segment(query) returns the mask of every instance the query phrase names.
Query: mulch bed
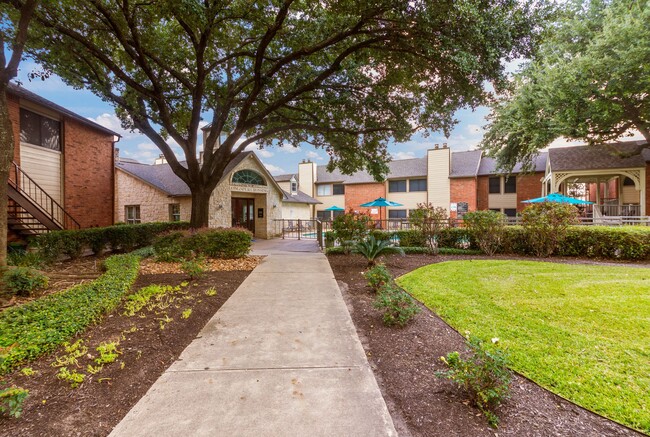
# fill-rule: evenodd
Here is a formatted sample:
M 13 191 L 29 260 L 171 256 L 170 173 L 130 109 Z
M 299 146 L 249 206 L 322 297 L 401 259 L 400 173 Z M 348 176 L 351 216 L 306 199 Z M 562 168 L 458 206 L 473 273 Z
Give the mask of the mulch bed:
M 498 429 L 490 428 L 478 410 L 469 404 L 467 395 L 449 380 L 436 377 L 434 372 L 447 369 L 439 358 L 450 352 L 464 350 L 464 338 L 422 304 L 422 311 L 403 329 L 383 326 L 380 312 L 373 307 L 374 296 L 361 273 L 366 269 L 366 260 L 358 256 L 330 255 L 329 260 L 350 311 L 351 315 L 400 436 L 619 436 L 640 436 L 641 434 L 590 412 L 561 398 L 520 376 L 514 377 L 511 399 L 499 409 L 500 425 Z M 446 256 L 408 255 L 403 257 L 390 256 L 385 264 L 396 277 L 416 268 L 433 263 L 453 260 L 486 258 L 473 256 Z M 556 262 L 582 262 L 574 259 L 554 260 Z
M 124 317 L 122 305 L 98 324 L 72 340 L 83 339 L 89 351 L 96 355 L 95 348 L 100 342 L 120 340 L 119 348 L 122 352 L 116 362 L 106 365 L 100 373 L 87 376 L 85 381 L 76 389 L 70 388 L 69 384 L 56 378 L 57 368 L 50 366 L 56 357 L 64 354 L 62 349 L 27 365 L 37 372 L 34 376 L 24 376 L 18 371 L 4 378 L 5 382 L 30 390 L 29 397 L 25 403 L 22 417 L 17 420 L 0 415 L 0 436 L 106 436 L 196 336 L 208 321 L 251 272 L 233 270 L 209 273 L 185 287 L 192 299 L 186 299 L 177 307 L 171 305 L 164 310 L 173 321 L 160 328 L 160 315 L 145 311 L 146 317 Z M 188 279 L 182 274 L 142 274 L 138 279 L 132 290 L 152 284 L 177 285 Z M 82 357 L 78 371 L 83 371 L 92 360 Z M 185 320 L 181 314 L 189 307 L 193 308 L 190 316 Z M 217 290 L 216 295 L 210 296 L 205 293 L 210 287 Z M 129 332 L 134 325 L 138 331 Z

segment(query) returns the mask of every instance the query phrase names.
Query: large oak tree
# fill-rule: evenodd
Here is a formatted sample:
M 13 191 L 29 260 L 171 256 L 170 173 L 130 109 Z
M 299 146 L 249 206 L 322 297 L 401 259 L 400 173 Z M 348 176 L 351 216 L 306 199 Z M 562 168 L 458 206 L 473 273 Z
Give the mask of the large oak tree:
M 646 0 L 576 0 L 568 4 L 555 24 L 550 26 L 538 53 L 515 78 L 513 89 L 494 107 L 483 146 L 497 156 L 500 164 L 506 170 L 512 168 L 519 159 L 528 162 L 543 148 L 559 137 L 584 141 L 590 144 L 600 144 L 624 138 L 634 129 L 650 142 L 650 2 Z
M 379 0 L 292 1 L 212 0 L 59 0 L 46 2 L 37 16 L 39 24 L 29 53 L 72 86 L 88 89 L 113 105 L 124 126 L 141 131 L 162 151 L 173 171 L 188 185 L 192 193 L 191 224 L 196 227 L 208 224 L 208 200 L 227 164 L 253 142 L 260 146 L 297 146 L 305 142 L 328 150 L 331 164 L 348 173 L 365 168 L 379 178 L 386 170 L 386 145 L 390 138 L 404 142 L 416 130 L 450 132 L 456 108 L 477 106 L 486 100 L 485 81 L 503 86 L 503 59 L 529 55 L 542 8 L 517 0 L 459 0 L 427 1 Z M 203 166 L 197 161 L 198 130 L 202 118 L 210 123 L 208 141 L 204 145 Z M 173 142 L 181 146 L 188 164 L 182 165 L 172 151 Z M 216 138 L 224 139 L 218 148 Z
M 9 82 L 17 76 L 19 66 L 27 39 L 29 27 L 34 11 L 38 4 L 37 0 L 27 0 L 23 3 L 13 2 L 1 2 L 0 7 L 0 267 L 6 266 L 7 244 L 7 231 L 8 227 L 7 218 L 8 198 L 7 187 L 11 166 L 14 156 L 14 140 L 12 124 L 8 113 L 7 90 Z

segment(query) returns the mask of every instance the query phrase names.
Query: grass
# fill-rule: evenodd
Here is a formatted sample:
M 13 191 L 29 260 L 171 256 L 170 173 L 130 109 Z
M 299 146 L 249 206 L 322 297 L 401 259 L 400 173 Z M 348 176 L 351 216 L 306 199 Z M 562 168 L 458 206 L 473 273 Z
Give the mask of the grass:
M 633 267 L 574 265 L 528 261 L 507 261 L 473 260 L 446 262 L 423 267 L 398 278 L 398 283 L 460 332 L 468 331 L 484 340 L 498 337 L 502 346 L 507 350 L 512 368 L 546 388 L 588 409 L 650 435 L 650 269 Z

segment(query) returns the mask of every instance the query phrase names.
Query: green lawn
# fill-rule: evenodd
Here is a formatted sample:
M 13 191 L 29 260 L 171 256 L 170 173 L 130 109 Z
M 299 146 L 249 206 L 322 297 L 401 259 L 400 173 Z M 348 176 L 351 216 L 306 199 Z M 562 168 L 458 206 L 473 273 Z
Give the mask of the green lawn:
M 574 265 L 526 261 L 496 261 L 474 260 L 445 262 L 420 268 L 399 278 L 398 283 L 460 332 L 469 331 L 485 340 L 498 337 L 502 346 L 506 348 L 514 369 L 554 392 L 600 414 L 650 434 L 650 269 L 629 267 Z

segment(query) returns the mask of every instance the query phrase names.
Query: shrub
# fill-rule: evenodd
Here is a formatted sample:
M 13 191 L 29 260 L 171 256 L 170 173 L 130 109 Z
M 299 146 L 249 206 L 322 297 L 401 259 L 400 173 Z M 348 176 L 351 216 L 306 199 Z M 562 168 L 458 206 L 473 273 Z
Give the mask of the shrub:
M 384 254 L 393 253 L 398 253 L 404 256 L 404 252 L 401 248 L 392 246 L 389 240 L 376 240 L 374 236 L 371 235 L 366 239 L 357 243 L 353 248 L 353 252 L 360 254 L 365 257 L 368 263 L 368 266 L 374 266 L 376 258 Z
M 23 249 L 14 249 L 9 251 L 7 255 L 7 264 L 11 266 L 22 267 L 28 267 L 37 268 L 41 267 L 45 264 L 45 260 L 42 255 L 38 252 L 30 251 L 26 251 Z
M 441 231 L 449 225 L 447 209 L 440 207 L 436 207 L 431 203 L 418 203 L 418 208 L 412 211 L 409 216 L 409 221 L 414 228 L 422 233 L 428 246 L 434 254 L 437 253 L 439 239 Z
M 250 252 L 253 238 L 252 233 L 246 229 L 238 228 L 221 228 L 219 229 L 199 230 L 200 242 L 205 242 L 205 246 L 202 251 L 206 256 L 213 258 L 222 258 L 229 259 L 245 257 Z
M 492 256 L 501 248 L 503 241 L 506 224 L 505 219 L 505 215 L 499 212 L 493 211 L 473 211 L 464 215 L 463 219 L 474 238 L 479 248 L 488 255 Z
M 50 262 L 64 255 L 74 258 L 79 256 L 84 250 L 89 249 L 98 254 L 110 245 L 111 250 L 128 252 L 134 249 L 151 245 L 157 235 L 170 230 L 188 229 L 189 224 L 185 222 L 162 222 L 158 223 L 147 223 L 131 225 L 117 225 L 100 228 L 93 228 L 78 230 L 71 230 L 55 231 L 40 235 L 32 240 L 40 250 L 44 259 Z
M 363 213 L 357 213 L 351 210 L 336 217 L 332 223 L 332 228 L 335 234 L 336 238 L 344 249 L 345 254 L 349 254 L 353 244 L 363 239 L 367 235 L 369 230 L 370 216 Z
M 524 209 L 521 214 L 521 223 L 523 227 L 526 239 L 533 253 L 539 257 L 548 257 L 556 250 L 565 238 L 569 226 L 576 223 L 578 211 L 575 206 L 567 204 L 548 202 L 532 204 Z
M 386 265 L 381 264 L 377 264 L 364 273 L 364 275 L 368 282 L 368 284 L 374 292 L 378 292 L 381 288 L 388 284 L 392 281 L 392 276 L 385 266 Z
M 3 276 L 3 281 L 6 288 L 9 291 L 20 296 L 28 296 L 35 290 L 47 287 L 48 283 L 48 277 L 37 270 L 26 267 L 16 267 L 6 271 Z
M 20 306 L 7 309 L 0 314 L 0 375 L 8 372 L 25 362 L 32 360 L 45 353 L 50 352 L 116 307 L 122 297 L 130 288 L 137 276 L 140 256 L 136 254 L 112 256 L 105 261 L 107 272 L 93 282 L 81 284 L 62 292 L 29 302 Z
M 402 247 L 427 247 L 426 237 L 421 231 L 417 230 L 403 230 L 395 232 L 399 240 L 399 245 Z
M 497 348 L 488 350 L 480 339 L 474 336 L 469 336 L 467 343 L 472 355 L 467 359 L 462 358 L 459 352 L 452 352 L 441 358 L 449 367 L 449 371 L 437 372 L 438 376 L 447 378 L 459 384 L 467 390 L 474 405 L 478 407 L 485 416 L 491 426 L 496 427 L 499 419 L 494 410 L 505 400 L 510 397 L 510 386 L 512 375 L 507 366 L 507 361 L 502 351 Z
M 198 279 L 200 277 L 204 274 L 206 270 L 205 261 L 203 258 L 196 258 L 194 259 L 183 260 L 181 263 L 181 268 L 183 272 L 189 276 L 190 280 Z
M 593 226 L 572 226 L 566 229 L 565 238 L 556 251 L 558 255 L 567 256 L 575 256 L 632 260 L 650 260 L 650 229 L 646 227 L 631 226 L 617 227 Z
M 454 248 L 463 249 L 478 248 L 474 237 L 468 228 L 464 227 L 447 227 L 449 228 L 442 229 L 439 235 L 439 248 Z
M 190 250 L 180 243 L 186 235 L 183 231 L 172 231 L 167 233 L 166 233 L 159 236 L 154 240 L 153 245 L 157 261 L 168 262 L 177 262 L 184 258 L 188 258 L 192 255 Z
M 22 409 L 24 401 L 28 397 L 29 391 L 18 387 L 10 387 L 0 390 L 0 412 L 7 412 L 11 417 L 19 418 L 22 413 Z
M 421 310 L 409 295 L 391 282 L 381 288 L 374 303 L 375 307 L 383 311 L 383 321 L 385 325 L 390 326 L 398 325 L 397 326 L 403 327 Z

